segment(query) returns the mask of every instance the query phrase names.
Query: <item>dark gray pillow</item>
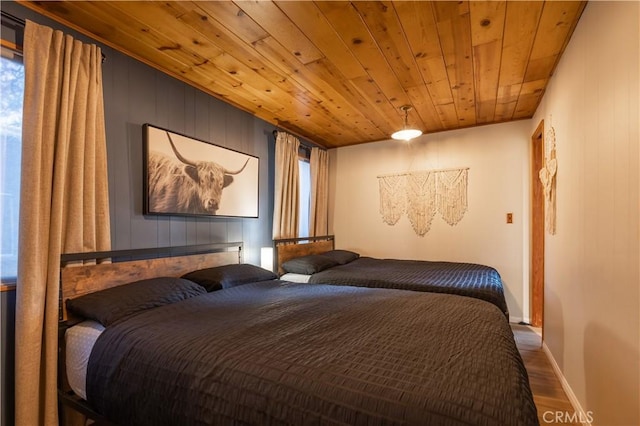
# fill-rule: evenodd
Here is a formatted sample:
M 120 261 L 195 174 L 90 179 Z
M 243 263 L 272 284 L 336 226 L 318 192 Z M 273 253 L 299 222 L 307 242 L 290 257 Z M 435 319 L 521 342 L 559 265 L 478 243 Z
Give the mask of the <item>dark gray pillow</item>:
M 159 277 L 134 282 L 88 294 L 74 299 L 66 300 L 67 310 L 78 316 L 100 322 L 105 327 L 121 319 L 145 310 L 173 303 L 192 297 L 206 293 L 203 287 L 193 282 L 184 279 L 173 277 Z
M 244 284 L 277 279 L 278 277 L 275 273 L 251 264 L 232 264 L 203 269 L 187 273 L 181 277 L 197 283 L 204 287 L 209 292 Z
M 331 267 L 339 265 L 337 264 L 339 263 L 329 257 L 322 255 L 309 255 L 292 259 L 283 263 L 282 266 L 283 270 L 290 273 L 294 273 L 310 275 Z
M 333 250 L 321 254 L 330 258 L 338 263 L 338 264 L 343 265 L 353 261 L 361 256 L 357 253 L 346 250 Z

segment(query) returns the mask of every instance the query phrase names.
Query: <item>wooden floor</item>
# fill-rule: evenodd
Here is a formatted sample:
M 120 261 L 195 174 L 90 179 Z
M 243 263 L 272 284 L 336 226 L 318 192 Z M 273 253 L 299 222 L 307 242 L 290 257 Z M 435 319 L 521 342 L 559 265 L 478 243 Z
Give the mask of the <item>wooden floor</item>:
M 563 389 L 560 381 L 555 374 L 552 366 L 542 348 L 541 336 L 532 327 L 512 324 L 512 328 L 517 346 L 522 357 L 529 376 L 530 385 L 538 412 L 539 421 L 541 425 L 556 424 L 555 417 L 557 412 L 573 414 L 574 410 Z M 565 418 L 562 425 L 579 425 L 579 423 L 568 423 Z

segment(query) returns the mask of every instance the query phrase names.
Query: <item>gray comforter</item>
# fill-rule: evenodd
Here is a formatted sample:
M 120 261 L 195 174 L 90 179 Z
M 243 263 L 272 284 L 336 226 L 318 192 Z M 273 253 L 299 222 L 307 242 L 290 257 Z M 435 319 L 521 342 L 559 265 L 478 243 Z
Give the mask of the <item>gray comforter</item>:
M 333 267 L 314 274 L 310 278 L 310 283 L 386 288 L 454 294 L 481 299 L 494 304 L 508 317 L 508 310 L 500 275 L 494 268 L 483 265 L 467 263 L 423 261 L 408 260 L 378 259 L 367 257 L 361 257 L 347 264 Z
M 453 295 L 364 288 L 297 284 L 268 281 L 218 291 L 142 312 L 107 327 L 98 340 L 89 360 L 87 383 L 88 403 L 114 422 L 122 425 L 331 424 L 389 425 L 394 424 L 421 425 L 460 424 L 489 425 L 530 425 L 539 424 L 526 373 L 509 326 L 498 308 L 482 301 Z

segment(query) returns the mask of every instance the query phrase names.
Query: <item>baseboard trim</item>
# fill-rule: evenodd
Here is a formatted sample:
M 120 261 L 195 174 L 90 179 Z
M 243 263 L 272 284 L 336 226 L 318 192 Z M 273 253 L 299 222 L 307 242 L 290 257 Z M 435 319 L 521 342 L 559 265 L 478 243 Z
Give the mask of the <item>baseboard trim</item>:
M 577 420 L 584 426 L 591 426 L 592 416 L 590 413 L 585 412 L 576 396 L 561 370 L 547 345 L 544 341 L 542 345 L 543 350 L 547 357 L 556 375 L 560 381 L 561 385 L 567 396 L 578 418 Z
M 518 323 L 522 322 L 522 317 L 517 317 L 510 315 L 509 318 L 509 322 L 513 324 L 520 324 Z

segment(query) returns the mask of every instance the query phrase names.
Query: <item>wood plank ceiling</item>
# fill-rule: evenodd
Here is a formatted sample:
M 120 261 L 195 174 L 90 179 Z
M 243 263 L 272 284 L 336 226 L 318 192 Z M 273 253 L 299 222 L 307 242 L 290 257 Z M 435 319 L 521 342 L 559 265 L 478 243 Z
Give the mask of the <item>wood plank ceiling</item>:
M 403 125 L 402 105 L 412 105 L 408 122 L 427 133 L 532 117 L 553 71 L 587 3 L 580 1 L 168 1 L 20 1 L 26 6 L 69 26 L 275 125 L 326 147 L 336 147 L 386 139 Z

